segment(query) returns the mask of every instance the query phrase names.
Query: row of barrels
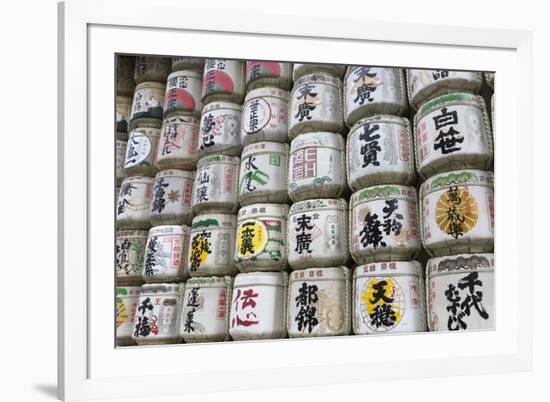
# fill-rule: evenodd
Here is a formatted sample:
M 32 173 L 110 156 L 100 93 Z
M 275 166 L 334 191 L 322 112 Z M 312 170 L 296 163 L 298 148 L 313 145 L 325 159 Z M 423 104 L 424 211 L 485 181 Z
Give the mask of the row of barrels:
M 240 273 L 235 278 L 218 276 L 191 278 L 185 283 L 150 284 L 117 288 L 117 343 L 123 346 L 135 344 L 145 345 L 153 344 L 209 342 L 347 335 L 351 334 L 362 335 L 429 331 L 440 331 L 472 328 L 488 328 L 494 325 L 494 305 L 480 300 L 480 294 L 474 288 L 492 280 L 493 254 L 481 254 L 474 256 L 439 257 L 428 261 L 426 283 L 422 279 L 422 266 L 417 262 L 374 263 L 358 266 L 353 271 L 343 266 L 306 269 L 292 272 L 289 276 L 286 272 L 266 272 Z M 457 315 L 457 319 L 440 322 L 439 317 L 448 315 L 448 300 L 453 299 L 453 309 L 458 310 L 468 307 L 467 313 Z M 474 275 L 460 271 L 460 265 L 483 267 Z M 428 293 L 427 314 L 424 309 L 426 293 Z M 448 286 L 454 280 L 459 287 Z M 489 300 L 494 294 L 484 294 Z M 471 314 L 474 309 L 480 314 Z

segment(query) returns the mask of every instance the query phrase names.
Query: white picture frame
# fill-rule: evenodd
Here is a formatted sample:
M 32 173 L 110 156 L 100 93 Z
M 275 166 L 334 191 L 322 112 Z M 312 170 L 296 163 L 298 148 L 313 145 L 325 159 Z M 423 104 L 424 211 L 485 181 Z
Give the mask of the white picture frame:
M 210 9 L 190 8 L 182 2 L 166 0 L 150 1 L 69 0 L 59 5 L 60 76 L 59 193 L 59 397 L 65 400 L 161 396 L 189 393 L 311 385 L 471 374 L 514 372 L 531 369 L 532 359 L 530 300 L 532 260 L 531 245 L 531 165 L 528 159 L 531 145 L 532 39 L 530 32 L 406 24 L 398 22 L 376 22 L 361 18 L 343 20 L 308 17 L 310 24 L 301 24 L 304 15 L 269 15 L 251 10 L 219 14 Z M 114 53 L 124 53 L 260 59 L 496 71 L 495 94 L 495 186 L 496 330 L 487 332 L 414 334 L 383 336 L 359 336 L 130 348 L 114 348 L 113 313 L 114 288 L 113 257 L 114 234 L 113 197 L 114 144 L 112 140 L 114 102 Z M 363 375 L 375 362 L 379 371 Z M 143 390 L 144 377 L 154 377 Z M 245 357 L 263 356 L 252 361 Z

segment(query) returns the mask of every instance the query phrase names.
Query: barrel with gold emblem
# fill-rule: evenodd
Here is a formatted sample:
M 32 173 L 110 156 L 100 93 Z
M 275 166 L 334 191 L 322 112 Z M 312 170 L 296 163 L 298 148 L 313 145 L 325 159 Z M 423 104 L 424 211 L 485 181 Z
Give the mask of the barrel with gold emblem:
M 425 295 L 422 265 L 415 261 L 397 261 L 395 262 L 380 262 L 357 266 L 354 271 L 353 288 L 353 333 L 358 334 L 378 334 L 408 332 L 421 332 L 427 330 L 425 307 Z
M 422 242 L 425 250 L 432 256 L 449 255 L 463 253 L 473 253 L 492 252 L 494 241 L 494 206 L 493 173 L 488 171 L 474 170 L 461 170 L 442 173 L 434 176 L 425 181 L 420 188 Z
M 196 216 L 192 221 L 188 252 L 188 265 L 191 277 L 202 276 L 213 276 L 234 275 L 237 271 L 234 261 L 235 236 L 237 219 L 236 215 L 218 213 L 214 214 L 208 213 Z
M 238 215 L 235 252 L 235 263 L 240 272 L 261 271 L 280 271 L 285 270 L 287 266 L 286 241 L 288 206 L 284 204 L 252 204 L 240 209 Z

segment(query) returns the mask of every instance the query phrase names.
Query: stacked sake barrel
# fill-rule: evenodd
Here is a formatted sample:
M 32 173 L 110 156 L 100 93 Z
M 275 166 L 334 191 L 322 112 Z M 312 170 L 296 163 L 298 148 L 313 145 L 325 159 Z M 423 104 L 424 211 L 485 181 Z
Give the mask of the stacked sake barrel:
M 407 115 L 410 111 L 406 93 L 405 74 L 403 69 L 365 66 L 349 66 L 345 78 L 344 106 L 346 123 L 350 128 L 347 144 L 347 176 L 351 190 L 349 222 L 351 256 L 356 264 L 353 277 L 353 330 L 355 334 L 376 334 L 426 331 L 425 302 L 422 267 L 416 259 L 420 256 L 421 247 L 417 214 L 418 204 L 415 186 L 416 178 L 412 129 Z
M 415 109 L 414 126 L 417 170 L 423 180 L 419 195 L 421 224 L 420 229 L 423 247 L 432 258 L 427 262 L 426 271 L 427 306 L 428 323 L 430 331 L 451 331 L 494 328 L 494 202 L 492 165 L 493 161 L 493 140 L 490 121 L 485 102 L 482 96 L 476 95 L 483 89 L 483 78 L 482 73 L 441 70 L 408 70 L 408 85 L 409 97 Z M 486 75 L 488 88 L 492 89 L 494 76 Z
M 173 343 L 180 341 L 179 326 L 184 286 L 183 281 L 189 277 L 187 265 L 187 252 L 190 232 L 192 191 L 197 161 L 197 145 L 201 102 L 201 75 L 203 60 L 190 59 L 187 64 L 178 64 L 170 58 L 149 56 L 135 58 L 134 80 L 136 84 L 128 124 L 129 132 L 123 167 L 125 177 L 122 182 L 116 207 L 117 227 L 116 254 L 117 284 L 117 341 L 118 345 Z
M 181 315 L 180 333 L 185 342 L 209 342 L 229 340 L 228 325 L 233 279 L 237 272 L 234 261 L 235 235 L 238 209 L 237 188 L 241 150 L 240 129 L 241 114 L 244 95 L 244 65 L 243 61 L 220 59 L 206 59 L 203 66 L 201 100 L 203 104 L 200 121 L 198 141 L 196 145 L 199 160 L 193 188 L 192 201 L 193 217 L 189 242 L 188 263 L 191 278 L 187 280 Z
M 287 183 L 288 195 L 292 202 L 289 212 L 286 247 L 290 269 L 286 326 L 290 337 L 309 337 L 347 335 L 351 332 L 351 309 L 349 259 L 347 216 L 348 204 L 346 199 L 349 194 L 345 172 L 345 137 L 347 129 L 344 123 L 342 99 L 342 81 L 345 71 L 345 65 L 306 64 L 293 64 L 293 81 L 288 112 L 288 136 L 291 141 Z

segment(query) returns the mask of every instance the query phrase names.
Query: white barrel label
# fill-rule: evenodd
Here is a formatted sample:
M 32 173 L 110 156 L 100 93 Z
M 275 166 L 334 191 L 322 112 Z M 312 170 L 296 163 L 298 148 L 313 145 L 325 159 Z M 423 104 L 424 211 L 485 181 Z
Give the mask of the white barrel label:
M 217 144 L 222 145 L 226 144 L 232 146 L 238 146 L 240 143 L 240 112 L 232 109 L 217 109 L 203 114 L 200 127 L 199 150 L 207 150 Z
M 159 89 L 155 87 L 151 88 L 137 88 L 133 99 L 131 120 L 142 118 L 151 118 L 162 119 L 163 115 L 164 91 L 164 87 L 159 85 Z
M 265 99 L 261 98 L 254 98 L 247 102 L 244 109 L 244 116 L 247 116 L 246 123 L 243 127 L 244 131 L 248 134 L 255 134 L 263 129 L 267 126 L 271 119 L 271 108 L 269 103 Z
M 199 130 L 197 125 L 189 118 L 181 116 L 169 118 L 164 121 L 161 132 L 157 153 L 157 159 L 158 163 L 164 160 L 174 159 L 183 164 L 193 164 L 198 157 L 198 144 Z
M 164 235 L 160 236 L 152 236 L 148 239 L 144 262 L 143 277 L 152 277 L 159 274 L 166 275 L 177 275 L 178 271 L 182 265 L 183 239 L 183 235 Z
M 152 144 L 148 137 L 144 136 L 134 136 L 129 138 L 127 146 L 126 158 L 125 159 L 124 167 L 127 168 L 135 166 L 141 163 L 147 159 L 151 153 L 152 149 Z

